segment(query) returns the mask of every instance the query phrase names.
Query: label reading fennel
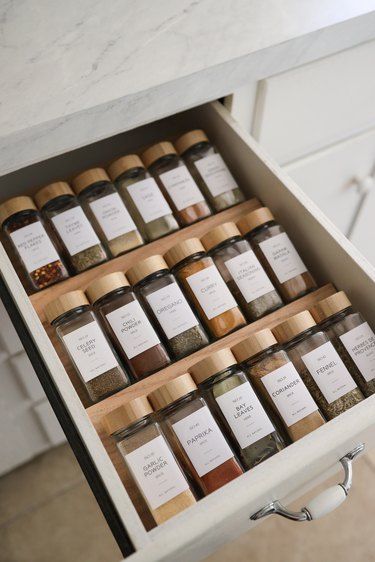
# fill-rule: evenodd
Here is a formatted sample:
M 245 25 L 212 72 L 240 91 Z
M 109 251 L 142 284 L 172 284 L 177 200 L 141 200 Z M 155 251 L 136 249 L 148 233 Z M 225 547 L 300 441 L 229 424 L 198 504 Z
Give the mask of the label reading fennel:
M 277 277 L 279 282 L 283 283 L 307 271 L 307 269 L 300 257 L 291 241 L 286 233 L 281 233 L 260 243 L 259 246 Z
M 189 285 L 205 314 L 209 320 L 233 308 L 237 308 L 237 304 L 220 274 L 215 265 L 212 265 L 186 278 Z
M 129 232 L 136 230 L 136 226 L 118 193 L 113 193 L 90 203 L 90 207 L 102 229 L 106 237 L 109 241 L 114 239 Z
M 220 154 L 213 154 L 194 162 L 195 165 L 211 193 L 214 198 L 224 193 L 239 188 L 234 178 L 229 170 Z
M 30 273 L 46 265 L 54 262 L 60 260 L 56 250 L 48 236 L 41 222 L 38 221 L 29 225 L 25 226 L 10 234 L 11 239 L 17 250 L 28 272 Z
M 186 166 L 180 166 L 172 170 L 166 172 L 160 175 L 160 179 L 173 202 L 179 211 L 198 203 L 204 201 L 203 197 L 199 189 Z
M 340 339 L 354 362 L 364 378 L 368 382 L 375 378 L 375 335 L 367 322 L 365 322 L 342 335 Z
M 242 294 L 245 300 L 249 303 L 262 296 L 275 290 L 263 268 L 252 250 L 247 251 L 226 261 L 225 265 Z
M 163 217 L 172 213 L 171 209 L 161 192 L 156 182 L 153 178 L 147 178 L 143 180 L 128 186 L 127 189 L 135 204 L 145 223 L 148 223 L 161 217 Z
M 52 221 L 63 242 L 71 256 L 92 247 L 100 244 L 99 239 L 94 230 L 80 206 L 76 206 L 63 212 L 56 216 L 52 217 Z

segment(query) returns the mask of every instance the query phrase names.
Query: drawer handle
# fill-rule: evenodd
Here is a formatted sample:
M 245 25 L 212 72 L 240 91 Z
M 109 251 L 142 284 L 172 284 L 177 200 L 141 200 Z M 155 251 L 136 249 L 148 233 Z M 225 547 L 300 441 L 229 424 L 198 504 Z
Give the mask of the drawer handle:
M 364 450 L 364 444 L 361 443 L 339 460 L 343 466 L 345 476 L 343 482 L 327 489 L 320 493 L 298 512 L 291 511 L 284 507 L 279 500 L 275 500 L 252 515 L 250 519 L 255 521 L 272 514 L 276 514 L 294 521 L 310 521 L 318 519 L 329 513 L 341 505 L 346 498 L 352 485 L 352 478 L 353 474 L 352 463 L 357 456 Z

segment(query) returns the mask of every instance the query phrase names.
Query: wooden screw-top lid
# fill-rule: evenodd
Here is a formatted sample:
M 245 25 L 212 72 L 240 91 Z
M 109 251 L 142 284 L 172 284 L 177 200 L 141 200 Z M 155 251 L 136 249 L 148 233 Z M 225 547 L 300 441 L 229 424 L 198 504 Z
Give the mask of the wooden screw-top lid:
M 189 370 L 195 382 L 199 384 L 216 374 L 224 370 L 237 364 L 237 360 L 229 348 L 225 348 L 213 353 L 209 356 L 191 366 Z
M 196 390 L 197 386 L 189 373 L 185 373 L 170 381 L 151 392 L 148 397 L 155 411 L 162 409 L 180 398 Z
M 38 210 L 32 198 L 27 196 L 18 196 L 7 200 L 0 205 L 0 225 L 2 225 L 4 221 L 14 214 L 27 210 Z
M 275 337 L 270 329 L 263 329 L 251 335 L 231 348 L 232 352 L 239 363 L 243 362 L 270 348 L 278 343 Z
M 307 330 L 317 325 L 309 311 L 305 310 L 289 318 L 283 322 L 274 327 L 272 331 L 276 338 L 278 342 L 285 343 L 291 340 L 306 330 Z
M 146 150 L 142 154 L 142 159 L 146 167 L 149 168 L 156 160 L 167 155 L 173 154 L 177 154 L 176 150 L 171 142 L 164 141 L 153 145 Z
M 351 306 L 351 303 L 344 291 L 340 291 L 320 301 L 310 309 L 311 314 L 316 322 L 319 323 L 325 320 L 331 316 L 340 312 Z
M 234 222 L 227 222 L 216 227 L 205 234 L 201 239 L 201 241 L 205 249 L 208 251 L 222 243 L 227 240 L 235 237 L 242 236 L 239 230 Z
M 152 413 L 153 413 L 153 409 L 146 396 L 141 396 L 136 398 L 135 398 L 115 409 L 106 415 L 103 421 L 108 434 L 114 434 L 130 426 L 135 422 Z
M 164 256 L 165 259 L 170 268 L 174 267 L 174 266 L 188 257 L 197 253 L 205 252 L 205 249 L 201 242 L 198 238 L 190 238 L 179 243 L 175 245 L 168 250 Z
M 102 168 L 92 168 L 81 173 L 73 178 L 72 183 L 73 188 L 76 194 L 78 194 L 91 185 L 97 182 L 105 181 L 110 182 L 110 179 L 106 171 Z
M 270 221 L 275 220 L 273 215 L 270 210 L 266 207 L 262 207 L 251 212 L 246 215 L 237 222 L 237 226 L 241 233 L 244 235 L 250 232 L 256 228 Z
M 49 323 L 52 323 L 55 319 L 69 311 L 81 306 L 89 305 L 89 302 L 84 292 L 80 290 L 76 290 L 64 294 L 57 298 L 47 304 L 44 309 L 46 317 Z
M 169 269 L 167 263 L 161 255 L 153 255 L 139 262 L 131 268 L 127 270 L 126 275 L 132 285 L 135 285 L 143 279 L 154 273 L 162 270 Z
M 97 279 L 90 283 L 86 289 L 86 294 L 89 299 L 91 303 L 94 303 L 107 294 L 115 290 L 123 287 L 127 287 L 130 285 L 124 273 L 120 272 L 113 272 Z
M 38 191 L 34 197 L 36 203 L 39 209 L 42 209 L 46 203 L 60 196 L 65 195 L 74 195 L 73 191 L 68 183 L 63 181 L 58 181 L 45 186 Z
M 210 142 L 204 131 L 199 129 L 197 129 L 188 132 L 179 137 L 174 143 L 177 150 L 180 155 L 187 151 L 188 149 L 196 144 L 203 142 Z
M 145 168 L 144 164 L 138 155 L 134 154 L 123 156 L 119 158 L 112 162 L 108 168 L 108 172 L 110 177 L 112 181 L 115 181 L 120 175 L 129 170 L 136 168 Z

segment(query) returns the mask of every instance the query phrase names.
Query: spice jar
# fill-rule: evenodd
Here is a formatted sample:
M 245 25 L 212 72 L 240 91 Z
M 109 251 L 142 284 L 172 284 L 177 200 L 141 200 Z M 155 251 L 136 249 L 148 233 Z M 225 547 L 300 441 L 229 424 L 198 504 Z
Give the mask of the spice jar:
M 69 277 L 68 272 L 53 242 L 47 232 L 41 217 L 32 199 L 26 196 L 19 196 L 8 200 L 0 205 L 0 222 L 3 232 L 6 236 L 25 275 L 27 283 L 31 290 L 37 291 Z
M 121 366 L 109 342 L 103 332 L 95 316 L 83 291 L 77 290 L 65 294 L 50 302 L 45 308 L 45 314 L 48 322 L 55 327 L 56 333 L 66 350 L 78 375 L 82 380 L 92 401 L 96 402 L 124 388 L 130 384 L 127 374 Z
M 190 238 L 172 247 L 165 255 L 166 261 L 181 284 L 193 307 L 197 309 L 201 318 L 207 329 L 214 338 L 220 338 L 224 336 L 246 324 L 245 318 L 219 272 L 212 258 L 206 255 L 202 244 L 198 238 Z
M 169 440 L 177 455 L 205 496 L 216 490 L 242 474 L 243 470 L 213 417 L 204 399 L 196 394 L 197 387 L 188 372 L 152 391 L 149 398 L 154 409 L 158 411 Z
M 141 493 L 155 521 L 159 525 L 190 506 L 196 503 L 195 496 L 188 483 L 177 460 L 172 451 L 158 422 L 154 420 L 152 407 L 146 397 L 142 396 L 123 404 L 105 416 L 104 421 L 108 433 L 112 435 L 138 489 Z
M 240 369 L 234 356 L 230 349 L 222 349 L 214 353 L 190 367 L 190 372 L 199 389 L 219 423 L 225 435 L 230 438 L 230 442 L 243 466 L 249 469 L 275 454 L 284 447 L 283 439 L 276 430 L 249 382 L 244 372 Z
M 317 287 L 313 278 L 302 261 L 294 246 L 282 226 L 276 223 L 272 214 L 268 208 L 263 207 L 248 214 L 237 222 L 237 226 L 242 234 L 247 237 L 256 254 L 269 276 L 271 280 L 285 302 L 290 302 L 312 291 Z
M 269 329 L 264 329 L 253 334 L 232 348 L 232 352 L 250 379 L 250 381 L 274 411 L 280 417 L 285 429 L 292 441 L 296 441 L 325 423 L 324 419 L 318 409 L 317 405 L 290 359 L 287 353 L 282 349 Z
M 327 419 L 332 419 L 361 401 L 363 396 L 345 365 L 330 341 L 326 333 L 319 330 L 311 314 L 306 310 L 291 317 L 273 328 L 273 332 L 277 340 L 282 344 L 301 376 L 307 387 Z
M 92 282 L 86 289 L 86 293 L 96 312 L 102 320 L 108 334 L 114 346 L 135 379 L 141 379 L 169 365 L 171 361 L 167 352 L 158 335 L 151 324 L 124 274 L 120 272 L 111 273 Z
M 142 159 L 149 171 L 155 178 L 170 204 L 178 221 L 181 226 L 187 226 L 205 218 L 211 215 L 211 211 L 200 190 L 183 161 L 178 155 L 172 143 L 168 142 L 160 142 L 147 149 L 142 155 Z
M 96 233 L 83 210 L 69 185 L 65 182 L 56 182 L 46 186 L 37 192 L 35 199 L 39 208 L 42 209 L 43 214 L 52 226 L 60 243 L 63 248 L 67 262 L 74 273 L 79 273 L 106 261 L 108 257 L 106 252 Z
M 120 194 L 123 198 L 138 227 L 144 239 L 148 241 L 152 241 L 167 235 L 179 229 L 178 224 L 167 201 L 162 193 L 155 180 L 146 170 L 144 165 L 137 155 L 128 155 L 120 158 L 113 162 L 108 169 L 111 179 L 115 182 Z
M 144 241 L 126 207 L 124 202 L 117 191 L 104 169 L 99 168 L 95 168 L 84 171 L 73 179 L 73 187 L 87 215 L 90 219 L 96 230 L 100 238 L 105 244 L 108 249 L 111 256 L 116 257 L 144 244 Z
M 202 244 L 214 260 L 215 264 L 234 297 L 240 306 L 248 321 L 254 321 L 283 306 L 283 302 L 271 282 L 247 240 L 242 239 L 239 230 L 232 221 L 221 225 L 206 233 L 201 239 Z
M 318 302 L 310 311 L 315 320 L 326 333 L 336 348 L 341 358 L 365 396 L 371 396 L 375 391 L 375 334 L 359 312 L 353 310 L 352 305 L 345 292 L 341 291 Z
M 177 283 L 175 278 L 170 272 L 167 265 L 162 256 L 156 255 L 139 262 L 127 271 L 128 279 L 134 286 L 149 316 L 162 332 L 167 345 L 175 358 L 179 359 L 194 352 L 208 344 L 209 340 L 197 317 L 191 308 Z
M 203 130 L 192 130 L 181 136 L 175 143 L 176 148 L 178 152 L 184 159 L 193 177 L 214 210 L 218 212 L 233 206 L 244 201 L 245 197 L 236 182 L 219 152 L 210 142 Z

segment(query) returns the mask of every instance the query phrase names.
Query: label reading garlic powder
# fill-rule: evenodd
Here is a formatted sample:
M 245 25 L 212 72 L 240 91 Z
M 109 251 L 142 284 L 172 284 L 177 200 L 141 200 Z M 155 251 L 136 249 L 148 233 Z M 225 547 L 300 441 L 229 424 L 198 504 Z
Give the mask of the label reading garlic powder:
M 275 290 L 271 282 L 252 249 L 226 261 L 225 265 L 242 294 L 247 303 L 249 303 L 260 297 Z
M 307 271 L 307 269 L 300 257 L 291 241 L 286 233 L 282 233 L 267 239 L 259 244 L 259 246 L 277 277 L 279 282 L 283 283 Z
M 75 207 L 67 210 L 51 218 L 54 225 L 69 253 L 72 256 L 87 249 L 100 244 L 100 241 L 93 228 L 80 206 Z
M 106 238 L 109 241 L 114 239 L 129 232 L 136 230 L 136 226 L 118 193 L 113 193 L 90 203 L 90 207 L 103 231 Z
M 162 194 L 156 182 L 153 178 L 148 178 L 130 185 L 127 187 L 128 191 L 134 202 L 145 223 L 148 223 L 159 218 L 172 214 L 172 211 L 166 200 Z
M 199 189 L 186 166 L 180 166 L 164 173 L 159 176 L 165 188 L 176 207 L 179 211 L 196 204 L 204 201 L 203 197 Z
M 340 336 L 340 339 L 354 362 L 364 378 L 368 382 L 375 378 L 375 335 L 366 321 L 359 326 Z
M 234 178 L 229 170 L 220 154 L 212 154 L 194 162 L 195 165 L 211 193 L 214 198 L 224 193 L 239 188 Z
M 28 272 L 31 273 L 40 268 L 46 265 L 54 262 L 60 260 L 56 250 L 46 232 L 42 223 L 38 221 L 23 227 L 11 233 L 10 236 Z
M 212 265 L 187 277 L 186 280 L 198 301 L 205 314 L 209 320 L 229 310 L 237 307 L 237 304 L 220 274 L 215 265 Z

